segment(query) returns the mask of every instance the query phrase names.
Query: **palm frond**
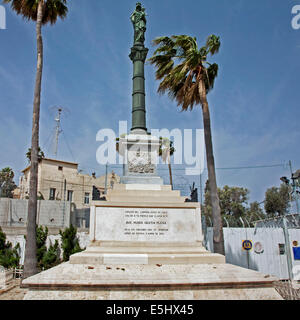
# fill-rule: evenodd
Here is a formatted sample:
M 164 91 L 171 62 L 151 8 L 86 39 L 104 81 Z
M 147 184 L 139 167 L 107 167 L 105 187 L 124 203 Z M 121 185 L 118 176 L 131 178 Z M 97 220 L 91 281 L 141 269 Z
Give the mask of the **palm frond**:
M 209 92 L 212 88 L 213 90 L 215 80 L 218 74 L 218 66 L 215 62 L 214 64 L 212 64 L 206 69 L 207 73 L 206 71 L 207 77 L 206 75 L 205 81 L 206 91 Z
M 66 17 L 68 11 L 67 4 L 67 0 L 44 0 L 44 8 L 43 13 L 42 24 L 46 24 L 48 23 L 53 24 L 57 22 L 58 17 L 62 19 Z M 3 0 L 4 3 L 10 3 L 13 10 L 18 14 L 22 15 L 24 19 L 36 21 L 37 17 L 38 5 L 41 0 Z
M 216 53 L 218 53 L 220 48 L 220 37 L 219 37 L 215 35 L 211 35 L 207 38 L 206 45 L 207 49 L 213 56 Z
M 213 88 L 215 79 L 218 73 L 218 64 L 211 64 L 206 60 L 209 53 L 214 54 L 219 50 L 220 44 L 219 37 L 212 35 L 207 38 L 206 46 L 198 48 L 196 38 L 185 35 L 174 35 L 170 37 L 160 37 L 153 40 L 154 45 L 159 45 L 151 58 L 147 60 L 156 67 L 156 79 L 161 80 L 158 89 L 158 93 L 162 94 L 167 93 L 171 100 L 175 100 L 183 111 L 190 109 L 191 111 L 195 105 L 203 103 L 205 99 L 203 95 Z M 205 68 L 207 64 L 209 67 Z

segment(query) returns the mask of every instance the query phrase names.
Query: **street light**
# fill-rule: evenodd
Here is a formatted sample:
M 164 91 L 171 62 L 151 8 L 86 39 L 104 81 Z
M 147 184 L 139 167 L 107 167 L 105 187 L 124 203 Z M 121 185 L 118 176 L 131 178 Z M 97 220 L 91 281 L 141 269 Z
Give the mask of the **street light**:
M 294 173 L 292 175 L 293 182 L 299 186 L 300 186 L 300 169 L 298 170 Z M 296 179 L 296 183 L 295 181 Z
M 289 179 L 286 178 L 288 177 L 281 177 L 280 180 L 284 183 L 288 185 L 289 183 Z
M 295 199 L 297 211 L 297 214 L 299 214 L 299 209 L 298 198 L 300 193 L 298 189 L 297 191 L 297 188 L 300 188 L 300 169 L 299 169 L 294 173 L 292 173 L 292 168 L 291 171 L 291 178 L 292 182 L 290 184 L 290 180 L 286 177 L 285 176 L 280 178 L 281 181 L 287 185 L 291 185 L 292 189 L 291 196 L 291 202 L 292 200 L 292 194 L 295 194 Z M 290 166 L 291 168 L 291 163 Z

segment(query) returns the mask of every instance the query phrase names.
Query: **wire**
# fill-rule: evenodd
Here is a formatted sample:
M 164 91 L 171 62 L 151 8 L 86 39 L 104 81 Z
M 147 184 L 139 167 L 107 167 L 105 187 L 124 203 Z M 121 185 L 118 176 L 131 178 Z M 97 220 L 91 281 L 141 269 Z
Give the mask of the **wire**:
M 68 143 L 66 136 L 63 130 L 61 130 L 61 132 L 63 135 L 65 139 L 65 144 L 66 142 L 67 148 L 68 148 L 74 162 L 76 162 L 75 158 Z

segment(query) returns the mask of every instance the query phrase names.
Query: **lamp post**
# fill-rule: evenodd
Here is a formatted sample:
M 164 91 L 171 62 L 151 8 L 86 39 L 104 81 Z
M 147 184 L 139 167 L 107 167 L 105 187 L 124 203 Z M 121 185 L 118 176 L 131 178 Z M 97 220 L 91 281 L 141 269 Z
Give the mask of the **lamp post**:
M 293 188 L 291 193 L 290 194 L 290 198 L 292 202 L 292 194 L 295 194 L 295 199 L 297 211 L 297 214 L 299 214 L 299 207 L 298 200 L 299 190 L 297 190 L 300 186 L 300 170 L 298 170 L 294 173 L 292 172 L 292 168 L 291 161 L 289 161 L 289 163 L 291 174 L 291 178 L 292 182 L 290 184 L 290 180 L 285 177 L 281 177 L 280 180 L 287 185 L 289 185 Z M 283 228 L 285 240 L 285 245 L 287 256 L 287 263 L 288 267 L 289 279 L 292 280 L 293 278 L 293 274 L 292 269 L 293 265 L 291 252 L 289 235 L 287 222 L 287 218 L 285 215 L 283 218 Z
M 286 177 L 285 176 L 280 178 L 281 181 L 287 185 L 289 185 L 292 187 L 292 191 L 290 195 L 290 199 L 291 201 L 293 200 L 292 196 L 294 193 L 294 197 L 296 205 L 297 214 L 299 214 L 299 197 L 300 191 L 297 189 L 300 189 L 300 169 L 298 170 L 294 173 L 292 172 L 292 168 L 291 161 L 289 161 L 289 163 L 291 174 L 291 180 Z M 290 182 L 291 181 L 293 182 Z

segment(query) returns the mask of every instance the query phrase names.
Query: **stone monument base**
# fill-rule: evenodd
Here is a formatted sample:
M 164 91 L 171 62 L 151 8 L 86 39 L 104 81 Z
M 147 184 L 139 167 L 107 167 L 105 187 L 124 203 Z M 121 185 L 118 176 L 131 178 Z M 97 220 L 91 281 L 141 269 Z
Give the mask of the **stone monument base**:
M 144 184 L 122 184 L 107 192 L 106 200 L 92 203 L 90 219 L 90 234 L 91 244 L 85 251 L 72 255 L 69 262 L 63 264 L 24 280 L 21 285 L 30 289 L 24 298 L 27 300 L 54 299 L 81 300 L 160 300 L 249 299 L 261 300 L 282 299 L 272 285 L 277 279 L 261 273 L 225 263 L 223 255 L 208 252 L 202 245 L 203 235 L 202 235 L 200 203 L 186 202 L 179 191 L 171 190 L 171 186 Z
M 146 265 L 108 264 L 104 265 L 94 264 L 74 264 L 67 262 L 23 281 L 23 286 L 29 288 L 24 300 L 231 300 L 278 300 L 283 299 L 273 287 L 273 283 L 276 279 L 251 270 L 228 264 L 204 264 Z

